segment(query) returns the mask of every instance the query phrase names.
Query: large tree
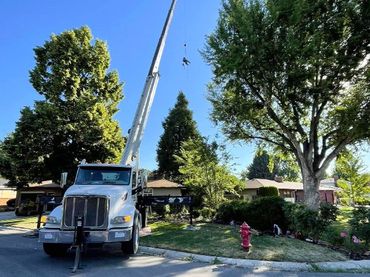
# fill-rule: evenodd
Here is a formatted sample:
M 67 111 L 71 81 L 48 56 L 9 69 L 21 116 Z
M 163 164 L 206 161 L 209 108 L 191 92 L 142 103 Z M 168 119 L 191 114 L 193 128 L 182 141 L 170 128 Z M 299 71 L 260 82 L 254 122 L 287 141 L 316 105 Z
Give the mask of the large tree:
M 195 121 L 193 120 L 192 113 L 188 106 L 188 102 L 183 92 L 179 92 L 175 106 L 170 110 L 168 115 L 162 124 L 164 131 L 159 140 L 157 150 L 157 158 L 158 166 L 157 175 L 162 176 L 179 181 L 181 175 L 179 171 L 179 164 L 174 156 L 179 154 L 182 143 L 190 138 L 194 139 L 200 137 Z
M 30 82 L 38 93 L 44 96 L 44 100 L 36 101 L 33 107 L 25 107 L 22 111 L 14 133 L 7 137 L 2 144 L 2 162 L 0 162 L 0 173 L 15 182 L 23 182 L 38 181 L 49 179 L 58 180 L 61 172 L 66 171 L 72 179 L 76 170 L 76 165 L 85 158 L 88 162 L 118 162 L 124 145 L 124 141 L 118 122 L 111 117 L 118 111 L 117 105 L 123 97 L 122 88 L 117 71 L 108 71 L 110 63 L 110 57 L 106 43 L 98 39 L 94 40 L 88 27 L 63 32 L 59 35 L 54 35 L 42 46 L 34 48 L 36 65 L 30 72 Z
M 224 133 L 232 140 L 255 140 L 264 141 L 280 147 L 283 151 L 294 154 L 301 169 L 304 186 L 305 202 L 311 209 L 317 209 L 319 204 L 319 184 L 329 164 L 346 145 L 353 144 L 369 138 L 370 104 L 369 73 L 370 35 L 370 6 L 368 1 L 356 0 L 301 0 L 261 1 L 225 0 L 215 31 L 209 36 L 204 54 L 206 60 L 213 68 L 214 80 L 209 98 L 213 106 L 212 118 L 220 124 Z

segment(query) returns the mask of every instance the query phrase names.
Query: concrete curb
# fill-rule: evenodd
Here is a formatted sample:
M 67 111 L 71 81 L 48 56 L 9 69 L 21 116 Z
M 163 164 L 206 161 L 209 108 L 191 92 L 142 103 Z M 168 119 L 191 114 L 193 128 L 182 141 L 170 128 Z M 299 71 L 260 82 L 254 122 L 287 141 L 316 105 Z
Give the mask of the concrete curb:
M 303 271 L 366 271 L 370 270 L 370 260 L 334 262 L 323 262 L 308 264 L 310 263 L 286 262 L 265 261 L 257 260 L 237 259 L 231 258 L 202 255 L 164 249 L 150 247 L 140 246 L 139 251 L 142 253 L 162 256 L 175 259 L 193 261 L 215 264 L 225 264 L 254 270 L 255 272 L 272 271 L 288 271 L 292 272 Z
M 350 260 L 349 261 L 339 262 L 321 262 L 313 264 L 313 267 L 316 267 L 316 270 L 321 271 L 370 271 L 370 260 L 362 260 L 358 261 Z

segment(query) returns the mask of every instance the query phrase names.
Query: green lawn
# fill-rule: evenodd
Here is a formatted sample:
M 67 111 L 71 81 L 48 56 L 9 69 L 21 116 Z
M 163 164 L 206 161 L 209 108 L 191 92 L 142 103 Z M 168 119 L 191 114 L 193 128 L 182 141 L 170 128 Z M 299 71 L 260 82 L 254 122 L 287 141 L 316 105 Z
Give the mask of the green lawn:
M 152 235 L 141 238 L 141 244 L 147 246 L 183 251 L 191 253 L 237 258 L 256 259 L 276 261 L 316 262 L 327 261 L 338 261 L 347 260 L 343 254 L 321 246 L 312 244 L 302 241 L 283 237 L 275 238 L 271 236 L 252 236 L 252 247 L 248 253 L 243 250 L 240 245 L 241 240 L 239 234 L 239 229 L 230 226 L 214 224 L 196 224 L 201 229 L 194 231 L 184 230 L 185 224 L 177 224 L 166 222 L 157 222 L 150 225 L 152 231 Z
M 21 228 L 32 229 L 36 229 L 37 225 L 37 216 L 32 216 L 28 217 L 19 217 L 15 219 L 1 220 L 0 221 L 0 225 L 5 226 Z

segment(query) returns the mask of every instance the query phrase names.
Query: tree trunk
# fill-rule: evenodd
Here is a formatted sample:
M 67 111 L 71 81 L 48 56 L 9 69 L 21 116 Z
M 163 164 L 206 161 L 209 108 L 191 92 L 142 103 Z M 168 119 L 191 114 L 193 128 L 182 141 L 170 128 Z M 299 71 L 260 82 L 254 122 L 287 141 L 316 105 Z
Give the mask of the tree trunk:
M 319 209 L 320 203 L 320 196 L 319 189 L 320 179 L 316 177 L 308 170 L 302 169 L 303 183 L 304 195 L 304 199 L 305 203 L 309 209 L 315 210 Z

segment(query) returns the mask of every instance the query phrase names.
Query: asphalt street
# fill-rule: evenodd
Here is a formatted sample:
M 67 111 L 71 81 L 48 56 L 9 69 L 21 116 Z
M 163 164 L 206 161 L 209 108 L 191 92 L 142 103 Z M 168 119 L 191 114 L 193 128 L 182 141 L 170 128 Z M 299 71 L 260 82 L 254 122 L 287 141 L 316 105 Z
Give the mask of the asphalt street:
M 130 257 L 122 254 L 120 250 L 120 246 L 112 244 L 98 249 L 90 249 L 83 259 L 84 268 L 72 275 L 70 267 L 73 265 L 73 254 L 62 258 L 51 258 L 43 253 L 42 246 L 35 237 L 27 237 L 23 231 L 0 228 L 0 276 L 35 276 L 39 277 L 76 276 L 141 276 L 145 277 L 166 276 L 219 276 L 232 277 L 236 276 L 273 277 L 283 276 L 291 277 L 336 276 L 340 277 L 345 276 L 370 276 L 370 274 L 359 274 L 302 272 L 298 273 L 284 272 L 259 272 L 229 266 L 219 265 L 213 265 L 186 261 L 174 260 L 161 257 L 142 255 L 138 255 Z
M 0 212 L 0 220 L 3 220 L 14 219 L 18 217 L 16 216 L 14 211 L 10 211 L 8 212 Z

